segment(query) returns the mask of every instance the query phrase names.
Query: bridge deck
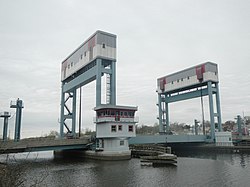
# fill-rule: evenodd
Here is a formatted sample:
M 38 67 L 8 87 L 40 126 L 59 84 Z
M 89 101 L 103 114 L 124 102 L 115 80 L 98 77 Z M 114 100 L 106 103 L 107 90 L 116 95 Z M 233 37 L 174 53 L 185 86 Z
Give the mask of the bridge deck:
M 129 144 L 154 144 L 171 143 L 189 143 L 194 142 L 192 143 L 205 142 L 206 140 L 206 136 L 202 135 L 137 135 L 137 136 L 132 138 L 129 140 Z
M 20 140 L 19 142 L 10 141 L 4 142 L 0 142 L 0 154 L 15 153 L 26 152 L 43 151 L 56 150 L 77 149 L 83 149 L 87 147 L 91 142 L 89 137 L 83 137 L 85 138 L 77 139 L 58 139 L 40 138 L 36 138 Z

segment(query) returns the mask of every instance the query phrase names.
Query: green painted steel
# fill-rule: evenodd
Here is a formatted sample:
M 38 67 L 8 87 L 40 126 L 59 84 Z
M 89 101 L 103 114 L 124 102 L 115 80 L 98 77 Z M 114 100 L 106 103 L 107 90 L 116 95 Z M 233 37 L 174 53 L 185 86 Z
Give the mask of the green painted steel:
M 66 83 L 68 84 L 63 84 L 63 87 L 62 88 L 64 93 L 72 91 L 86 85 L 91 82 L 95 80 L 96 73 L 97 69 L 96 71 L 96 66 L 93 66 L 92 68 L 85 72 L 80 74 L 80 75 L 77 76 L 72 80 L 68 82 Z
M 209 102 L 210 118 L 211 137 L 212 141 L 215 141 L 215 125 L 214 116 L 215 118 L 214 113 L 214 106 L 213 99 L 212 86 L 212 82 L 209 81 L 208 84 L 208 90 Z
M 97 59 L 96 62 L 96 106 L 102 105 L 101 104 L 101 84 L 102 70 L 101 72 L 102 68 L 102 61 L 101 59 Z
M 88 147 L 89 146 L 82 144 L 84 145 L 70 145 L 56 146 L 40 147 L 28 148 L 24 149 L 24 152 L 32 152 L 47 151 L 63 150 L 68 150 L 83 149 L 87 149 Z
M 70 136 L 76 137 L 76 110 L 77 100 L 76 102 L 77 94 L 77 89 L 82 87 L 86 85 L 91 82 L 96 80 L 96 106 L 100 106 L 102 103 L 101 97 L 102 95 L 101 91 L 102 83 L 101 79 L 104 74 L 109 74 L 111 78 L 110 83 L 111 87 L 110 98 L 110 104 L 115 105 L 116 103 L 116 62 L 110 60 L 98 58 L 87 65 L 88 68 L 84 67 L 79 72 L 75 73 L 73 77 L 70 77 L 62 82 L 61 103 L 61 107 L 60 130 L 60 135 L 62 139 L 65 136 L 64 131 L 64 126 L 70 134 Z M 66 123 L 66 119 L 71 120 L 71 124 L 68 126 Z M 67 103 L 72 102 L 72 108 L 68 108 Z M 65 97 L 67 93 L 70 97 Z
M 76 137 L 76 103 L 77 93 L 75 89 L 73 92 L 73 99 L 72 103 L 73 101 L 72 110 L 72 136 L 75 137 Z
M 89 147 L 92 143 L 91 138 L 86 136 L 80 139 L 59 139 L 41 138 L 37 138 L 23 139 L 17 142 L 13 141 L 0 142 L 0 153 L 4 154 L 13 153 L 25 152 L 42 151 L 57 150 L 78 149 L 85 149 Z
M 205 142 L 207 141 L 207 137 L 204 135 L 140 135 L 142 136 L 138 135 L 137 136 L 129 139 L 129 144 L 155 144 L 174 143 L 194 143 Z
M 242 138 L 242 120 L 240 115 L 237 115 L 237 124 L 239 136 L 239 138 Z
M 0 118 L 4 118 L 3 131 L 3 141 L 7 141 L 8 126 L 8 118 L 11 116 L 9 112 L 4 112 L 0 114 Z
M 215 83 L 215 85 L 216 93 L 215 91 L 216 97 L 216 101 L 217 113 L 218 127 L 219 131 L 222 131 L 222 125 L 221 118 L 221 114 L 220 99 L 219 88 L 219 84 L 217 83 Z
M 161 94 L 158 94 L 158 110 L 159 114 L 158 121 L 159 119 L 159 124 L 162 124 L 162 107 Z M 163 127 L 163 125 L 159 125 L 159 133 L 163 133 L 164 132 Z
M 190 87 L 190 86 L 185 88 L 174 90 L 170 92 L 158 93 L 158 101 L 159 123 L 159 130 L 160 134 L 169 134 L 169 127 L 170 123 L 169 116 L 168 104 L 180 101 L 197 98 L 199 97 L 208 96 L 209 98 L 209 105 L 210 119 L 211 129 L 210 136 L 212 141 L 215 141 L 215 117 L 217 118 L 218 126 L 218 131 L 222 131 L 221 120 L 221 111 L 220 104 L 219 91 L 219 87 L 218 82 L 215 82 L 209 81 L 204 83 L 204 82 L 199 85 L 194 86 Z M 214 101 L 213 96 L 215 93 L 216 101 L 216 109 L 217 113 L 215 115 L 214 108 Z
M 64 107 L 65 93 L 63 91 L 63 87 L 64 83 L 62 83 L 61 94 L 61 106 L 60 104 L 61 109 L 60 120 L 60 137 L 63 138 L 64 134 L 64 130 L 63 132 L 64 128 L 64 118 L 65 120 L 64 115 Z
M 198 90 L 186 93 L 176 95 L 172 96 L 166 97 L 166 101 L 167 103 L 171 103 L 185 100 L 197 98 L 199 97 L 208 95 L 208 89 L 203 89 L 201 93 L 201 90 Z
M 5 117 L 4 120 L 3 135 L 3 141 L 7 141 L 8 125 L 8 117 Z
M 14 137 L 14 141 L 18 141 L 20 140 L 21 124 L 22 112 L 22 108 L 24 108 L 23 103 L 23 101 L 18 98 L 16 102 L 15 103 L 15 104 L 11 102 L 11 104 L 10 108 L 16 108 L 16 115 L 15 128 Z

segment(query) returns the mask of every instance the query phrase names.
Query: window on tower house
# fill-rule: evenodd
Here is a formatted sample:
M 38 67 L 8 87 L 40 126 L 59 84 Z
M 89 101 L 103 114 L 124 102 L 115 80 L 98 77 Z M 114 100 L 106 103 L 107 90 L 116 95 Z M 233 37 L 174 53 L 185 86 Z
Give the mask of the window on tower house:
M 111 132 L 116 132 L 116 125 L 112 125 L 111 128 Z
M 118 127 L 118 131 L 122 131 L 122 125 L 119 125 Z
M 133 132 L 133 125 L 129 125 L 128 127 L 128 131 L 131 132 Z
M 120 142 L 120 146 L 124 146 L 124 140 L 123 140 L 121 141 Z

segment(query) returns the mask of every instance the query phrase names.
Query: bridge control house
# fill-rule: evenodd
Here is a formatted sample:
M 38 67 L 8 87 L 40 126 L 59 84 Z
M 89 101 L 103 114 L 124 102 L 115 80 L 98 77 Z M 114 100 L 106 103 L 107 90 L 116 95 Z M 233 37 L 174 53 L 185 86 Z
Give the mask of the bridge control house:
M 112 105 L 108 105 L 104 104 L 94 108 L 96 112 L 96 118 L 93 120 L 96 124 L 96 133 L 97 131 L 96 138 L 98 139 L 97 144 L 97 149 L 103 152 L 101 153 L 103 157 L 107 156 L 117 159 L 119 156 L 119 159 L 123 158 L 126 159 L 130 158 L 131 154 L 128 143 L 128 139 L 131 137 L 135 137 L 136 135 L 135 129 L 135 125 L 138 121 L 138 117 L 135 117 L 135 112 L 137 111 L 137 107 L 125 106 Z

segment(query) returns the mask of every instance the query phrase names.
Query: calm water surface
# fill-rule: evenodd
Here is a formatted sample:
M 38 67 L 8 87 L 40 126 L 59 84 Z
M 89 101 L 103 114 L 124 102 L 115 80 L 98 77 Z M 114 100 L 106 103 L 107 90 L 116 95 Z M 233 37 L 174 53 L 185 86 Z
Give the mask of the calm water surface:
M 178 157 L 178 161 L 177 166 L 159 167 L 140 166 L 140 159 L 133 159 L 126 161 L 101 161 L 77 159 L 54 159 L 52 152 L 41 152 L 38 154 L 34 153 L 30 154 L 21 154 L 15 155 L 15 162 L 12 158 L 12 164 L 16 167 L 23 167 L 25 171 L 25 176 L 28 181 L 25 185 L 29 186 L 34 180 L 41 178 L 41 176 L 46 177 L 44 181 L 39 186 L 105 186 L 111 187 L 126 186 L 141 186 L 145 187 L 156 186 L 235 186 L 250 186 L 250 154 L 218 154 L 214 155 L 205 154 L 195 155 L 199 158 Z M 1 156 L 2 161 L 5 159 Z

